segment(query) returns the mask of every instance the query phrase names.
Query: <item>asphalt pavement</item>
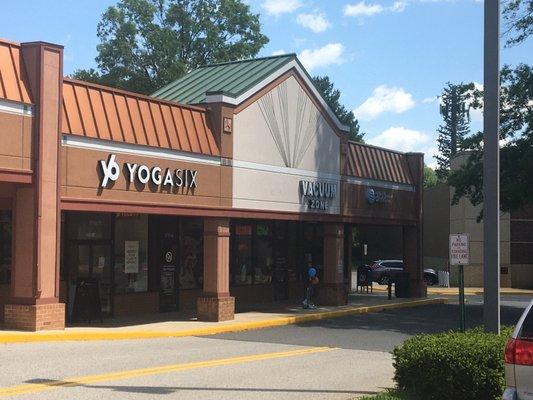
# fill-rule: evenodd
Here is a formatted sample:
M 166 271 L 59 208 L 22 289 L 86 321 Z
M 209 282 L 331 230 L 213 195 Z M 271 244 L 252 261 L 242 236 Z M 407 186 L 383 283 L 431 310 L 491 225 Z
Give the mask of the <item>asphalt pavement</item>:
M 381 312 L 252 331 L 222 334 L 215 336 L 141 340 L 4 344 L 0 348 L 0 397 L 37 400 L 52 399 L 283 399 L 350 399 L 360 395 L 374 393 L 393 386 L 392 349 L 414 334 L 425 332 L 438 332 L 456 328 L 458 324 L 458 306 L 452 297 L 452 303 Z M 529 299 L 522 297 L 504 299 L 502 306 L 502 324 L 515 324 Z M 467 324 L 472 327 L 482 323 L 482 297 L 468 297 Z

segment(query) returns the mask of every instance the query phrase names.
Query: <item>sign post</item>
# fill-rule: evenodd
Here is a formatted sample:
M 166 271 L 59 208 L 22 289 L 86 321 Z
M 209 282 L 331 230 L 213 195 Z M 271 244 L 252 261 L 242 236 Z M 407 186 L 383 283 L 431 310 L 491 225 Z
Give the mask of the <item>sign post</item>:
M 449 238 L 450 265 L 457 265 L 459 270 L 459 291 L 460 313 L 460 328 L 461 332 L 465 332 L 465 305 L 464 282 L 464 265 L 469 265 L 469 236 L 466 234 L 451 234 Z

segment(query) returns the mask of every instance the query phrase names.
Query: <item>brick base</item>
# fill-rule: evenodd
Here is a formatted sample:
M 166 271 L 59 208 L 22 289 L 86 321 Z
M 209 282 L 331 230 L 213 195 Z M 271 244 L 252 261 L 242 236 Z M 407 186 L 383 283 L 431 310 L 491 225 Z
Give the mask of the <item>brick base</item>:
M 197 308 L 198 320 L 215 322 L 233 320 L 235 311 L 235 297 L 229 297 L 219 298 L 213 297 L 199 297 L 197 300 Z
M 12 329 L 32 331 L 47 330 L 61 330 L 65 328 L 65 303 L 53 303 L 51 304 L 29 305 L 7 304 L 4 307 L 4 329 Z
M 346 288 L 344 284 L 324 284 L 319 287 L 319 305 L 332 306 L 341 306 L 347 304 L 347 292 Z

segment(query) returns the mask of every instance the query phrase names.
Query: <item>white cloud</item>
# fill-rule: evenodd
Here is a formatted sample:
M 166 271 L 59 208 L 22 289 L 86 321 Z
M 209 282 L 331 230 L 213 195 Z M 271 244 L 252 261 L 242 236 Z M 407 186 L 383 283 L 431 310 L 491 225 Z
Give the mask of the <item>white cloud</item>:
M 391 7 L 389 7 L 389 10 L 395 12 L 403 12 L 405 9 L 407 5 L 407 3 L 403 1 L 395 1 Z
M 384 112 L 402 113 L 414 107 L 415 103 L 411 94 L 407 92 L 402 88 L 396 87 L 392 87 L 385 85 L 380 85 L 373 90 L 372 95 L 354 110 L 355 117 L 362 120 L 370 120 L 374 119 Z
M 297 18 L 297 23 L 305 27 L 310 29 L 316 33 L 322 32 L 328 29 L 332 25 L 326 18 L 324 14 L 299 14 Z
M 339 43 L 332 43 L 316 49 L 304 49 L 298 56 L 300 60 L 307 70 L 311 71 L 313 69 L 319 67 L 325 67 L 334 64 L 340 64 L 344 61 L 342 57 L 344 50 L 344 46 Z
M 439 98 L 436 96 L 432 97 L 427 97 L 421 100 L 422 103 L 425 104 L 430 104 L 436 102 Z
M 404 152 L 423 152 L 425 155 L 424 160 L 426 164 L 433 168 L 436 166 L 436 160 L 432 157 L 438 153 L 438 151 L 435 142 L 430 135 L 424 133 L 419 131 L 406 128 L 401 126 L 397 127 L 392 126 L 373 138 L 365 138 L 369 144 L 387 148 Z
M 262 6 L 269 15 L 278 16 L 285 13 L 291 13 L 302 6 L 301 0 L 265 0 L 262 4 Z
M 367 3 L 363 0 L 355 4 L 349 4 L 344 7 L 344 15 L 352 17 L 364 17 L 371 16 L 382 13 L 387 11 L 394 12 L 403 12 L 408 4 L 404 1 L 396 1 L 390 6 L 385 6 L 376 3 L 374 4 Z
M 345 6 L 344 11 L 344 16 L 369 16 L 373 15 L 378 14 L 384 11 L 384 7 L 378 4 L 367 4 L 364 0 L 356 4 L 352 5 L 349 4 Z
M 278 49 L 280 50 L 276 50 L 272 52 L 272 56 L 276 56 L 286 54 L 286 51 L 283 49 Z

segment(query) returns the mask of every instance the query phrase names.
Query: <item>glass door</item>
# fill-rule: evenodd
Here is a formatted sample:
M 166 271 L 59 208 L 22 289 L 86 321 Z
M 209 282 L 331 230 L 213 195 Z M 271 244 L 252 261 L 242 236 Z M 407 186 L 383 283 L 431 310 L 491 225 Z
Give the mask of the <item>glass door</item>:
M 157 231 L 157 247 L 159 270 L 159 301 L 160 311 L 165 312 L 178 310 L 179 304 L 179 261 L 178 252 L 179 248 L 178 219 L 173 217 L 163 217 L 155 216 L 154 221 Z
M 91 278 L 98 281 L 100 300 L 103 313 L 111 314 L 111 297 L 112 293 L 111 270 L 111 244 L 91 244 Z
M 90 283 L 97 286 L 101 307 L 102 314 L 110 315 L 112 311 L 112 290 L 111 261 L 112 251 L 110 243 L 101 243 L 82 242 L 68 244 L 66 254 L 67 258 L 68 276 L 68 314 L 70 321 L 80 316 L 75 315 L 75 306 L 77 291 L 82 283 Z

